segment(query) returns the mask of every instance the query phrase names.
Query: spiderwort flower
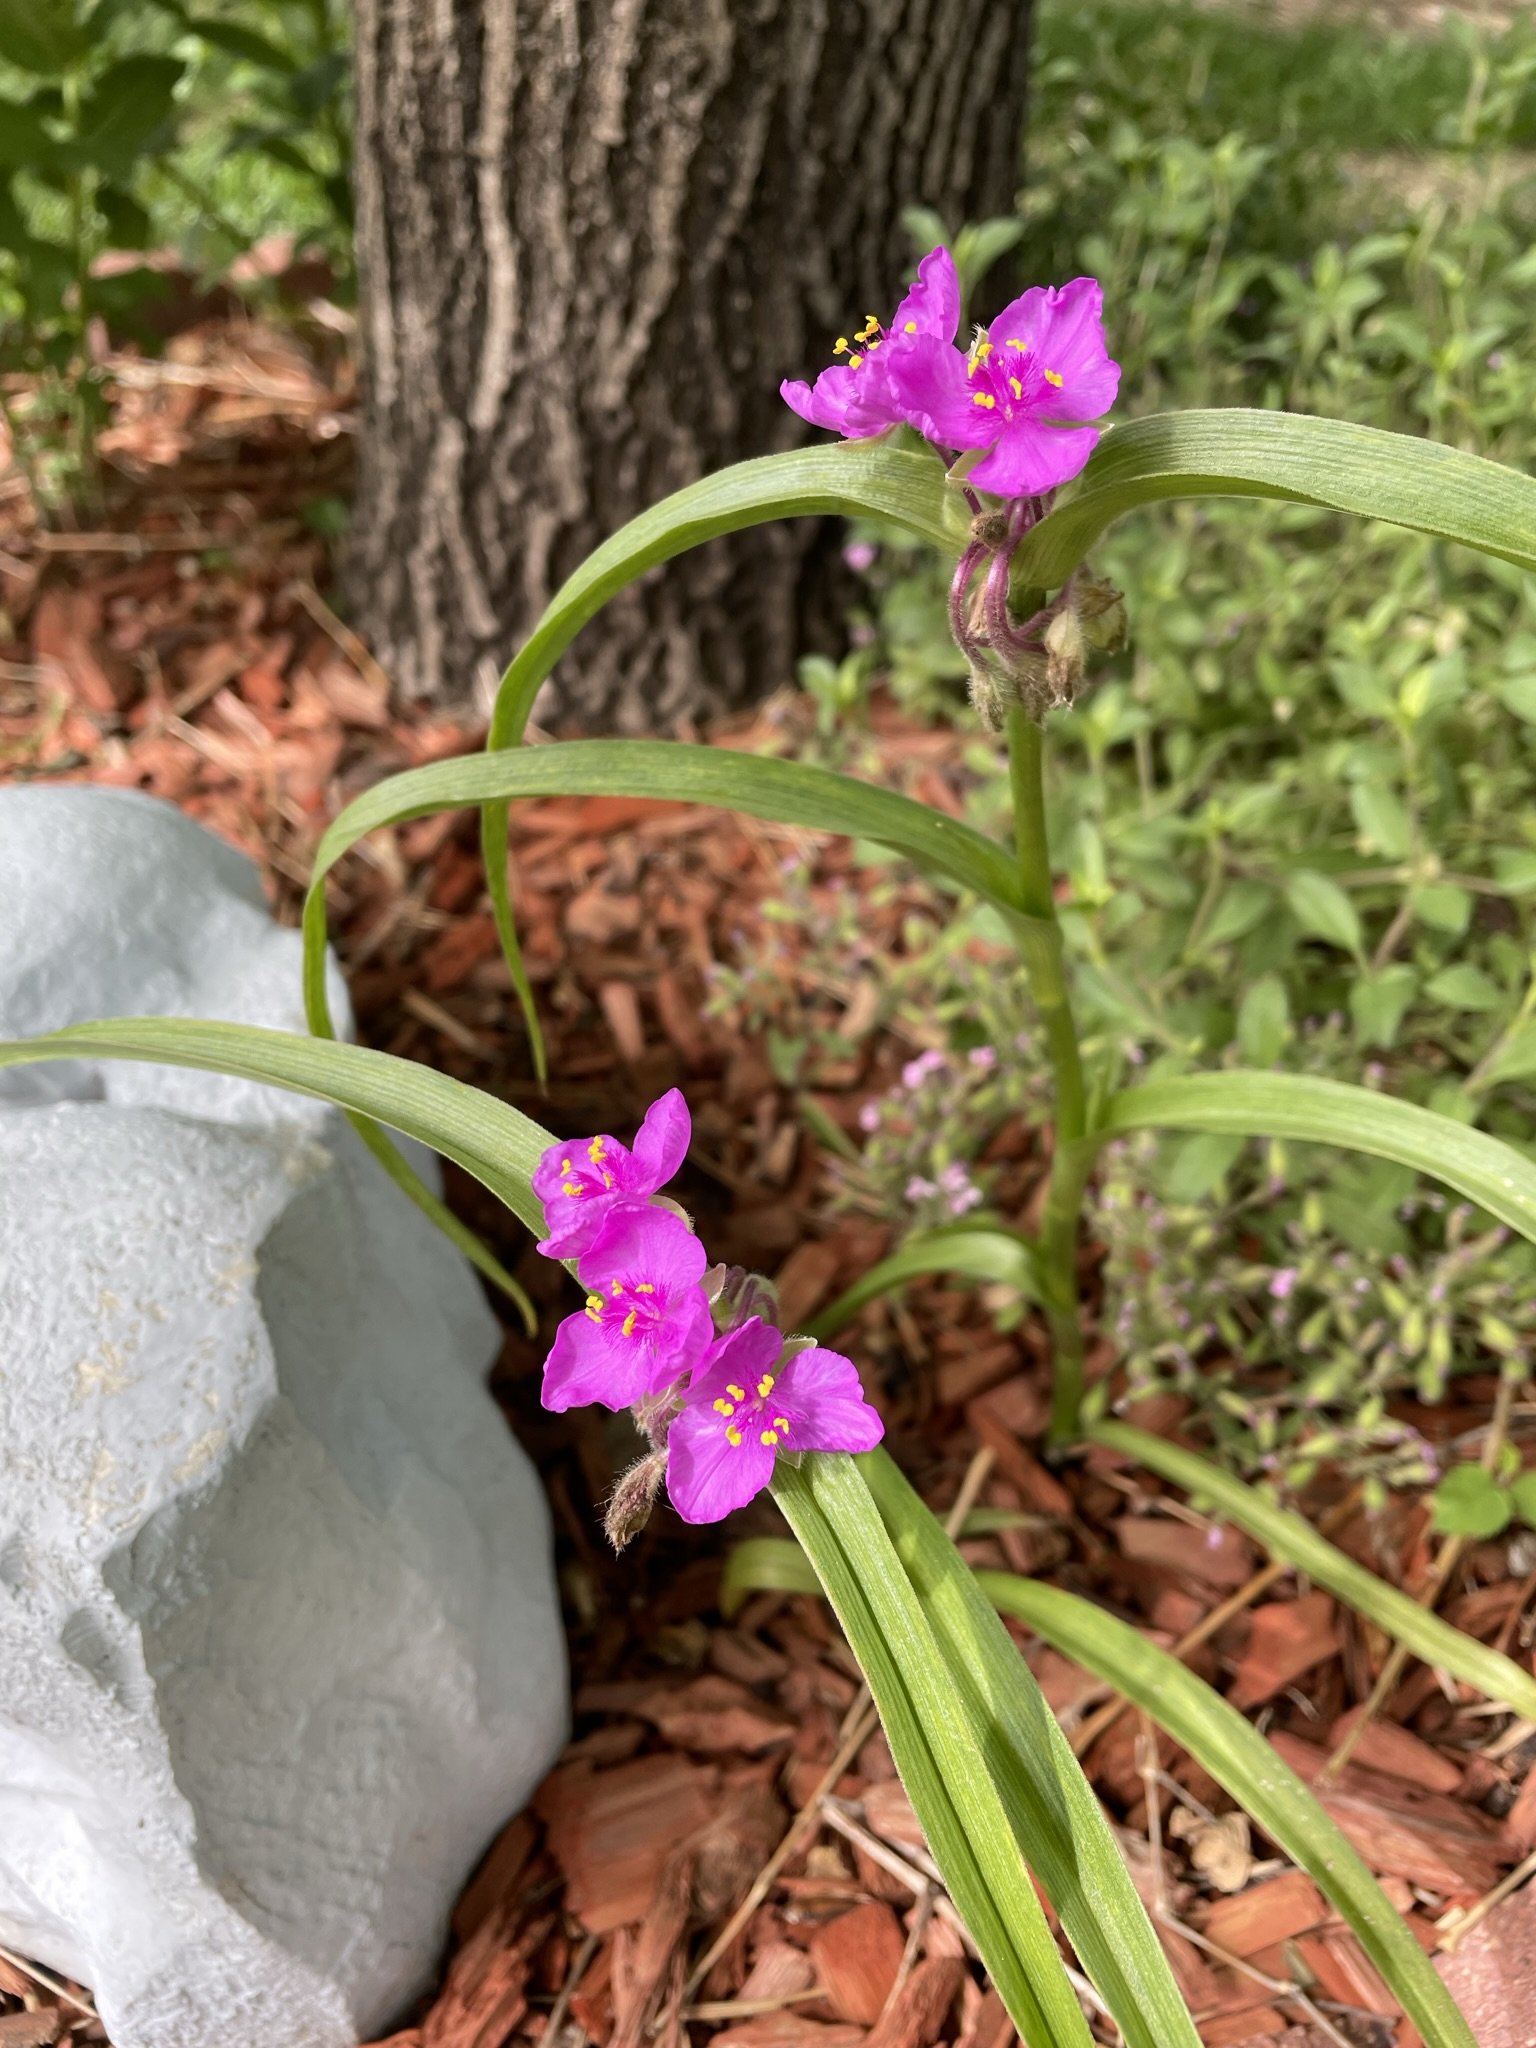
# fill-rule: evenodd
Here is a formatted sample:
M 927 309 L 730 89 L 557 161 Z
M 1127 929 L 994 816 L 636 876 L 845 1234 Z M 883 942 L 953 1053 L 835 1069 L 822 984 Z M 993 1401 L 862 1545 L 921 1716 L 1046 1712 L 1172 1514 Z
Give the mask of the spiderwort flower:
M 884 1436 L 879 1414 L 864 1399 L 856 1368 L 847 1357 L 815 1346 L 785 1353 L 782 1333 L 755 1317 L 716 1341 L 697 1371 L 683 1410 L 672 1423 L 668 1440 L 667 1492 L 680 1517 L 692 1523 L 713 1523 L 750 1500 L 769 1483 L 780 1451 L 868 1451 Z
M 562 1259 L 578 1255 L 590 1246 L 604 1221 L 619 1204 L 650 1196 L 672 1178 L 682 1163 L 691 1137 L 691 1118 L 681 1092 L 674 1088 L 650 1105 L 631 1150 L 607 1134 L 555 1145 L 546 1150 L 532 1178 L 532 1189 L 544 1205 L 547 1236 L 537 1247 L 545 1256 Z
M 715 1333 L 701 1281 L 708 1261 L 703 1246 L 679 1215 L 633 1199 L 611 1210 L 577 1264 L 578 1277 L 589 1291 L 584 1309 L 562 1321 L 545 1367 L 541 1398 L 544 1407 L 556 1412 L 593 1402 L 618 1412 L 670 1386 L 701 1361 Z
M 800 380 L 781 383 L 783 400 L 805 420 L 849 438 L 866 438 L 911 420 L 910 412 L 893 393 L 891 374 L 893 365 L 920 339 L 948 350 L 953 343 L 960 312 L 959 284 L 951 252 L 940 245 L 919 263 L 918 278 L 886 327 L 872 313 L 852 338 L 838 337 L 833 354 L 847 358 L 823 371 L 812 387 Z
M 1039 495 L 1079 474 L 1098 439 L 1098 428 L 1086 424 L 1108 411 L 1118 392 L 1119 366 L 1107 355 L 1102 326 L 1102 288 L 1096 280 L 1082 276 L 1059 288 L 1034 287 L 1006 307 L 987 330 L 979 330 L 968 355 L 921 332 L 889 360 L 885 380 L 895 403 L 928 439 L 950 448 L 988 451 L 966 479 L 978 488 L 1008 498 Z

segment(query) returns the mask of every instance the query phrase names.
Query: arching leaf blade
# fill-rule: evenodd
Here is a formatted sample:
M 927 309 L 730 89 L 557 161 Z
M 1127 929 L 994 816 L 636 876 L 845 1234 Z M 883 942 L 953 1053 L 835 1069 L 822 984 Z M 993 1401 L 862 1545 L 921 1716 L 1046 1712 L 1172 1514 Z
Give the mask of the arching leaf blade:
M 889 1293 L 924 1275 L 949 1274 L 1013 1287 L 1032 1300 L 1039 1298 L 1040 1286 L 1034 1248 L 1018 1234 L 992 1225 L 938 1230 L 909 1238 L 897 1251 L 875 1265 L 807 1324 L 808 1333 L 821 1339 L 830 1337 L 871 1301 Z
M 1162 1128 L 1287 1138 L 1363 1152 L 1408 1165 L 1454 1189 L 1526 1237 L 1536 1242 L 1536 1164 L 1500 1139 L 1432 1111 L 1370 1089 L 1306 1075 L 1231 1071 L 1148 1082 L 1116 1094 L 1089 1143 L 1137 1129 Z
M 1092 1602 L 1054 1587 L 1006 1572 L 977 1572 L 977 1586 L 999 1611 L 1022 1621 L 1057 1650 L 1115 1688 L 1181 1744 L 1314 1881 L 1351 1927 L 1430 2048 L 1476 2048 L 1475 2039 L 1430 1961 L 1349 1841 L 1302 1780 L 1242 1715 L 1180 1661 Z
M 981 1735 L 964 1708 L 856 1467 L 845 1456 L 820 1454 L 778 1469 L 774 1495 L 827 1594 L 869 1684 L 898 1769 L 953 1899 L 1023 2039 L 1052 2048 L 1091 2048 L 1091 2039 L 990 1773 Z
M 531 1174 L 554 1137 L 505 1103 L 423 1065 L 359 1046 L 239 1024 L 167 1018 L 130 1018 L 77 1024 L 37 1038 L 0 1043 L 0 1067 L 69 1058 L 139 1061 L 234 1075 L 324 1100 L 413 1137 L 466 1169 L 533 1230 L 542 1229 L 542 1208 L 531 1188 Z
M 1536 1721 L 1536 1680 L 1510 1658 L 1470 1637 L 1347 1556 L 1304 1519 L 1193 1451 L 1114 1420 L 1099 1420 L 1086 1429 L 1088 1439 L 1114 1450 L 1203 1500 L 1272 1555 L 1297 1569 L 1402 1643 L 1427 1664 L 1450 1673 L 1525 1720 Z
M 1287 500 L 1387 522 L 1470 547 L 1528 569 L 1536 568 L 1536 480 L 1503 464 L 1432 441 L 1310 415 L 1236 408 L 1164 413 L 1126 422 L 1105 433 L 1071 495 L 1036 526 L 1019 551 L 1013 571 L 1016 587 L 1057 589 L 1112 523 L 1139 505 L 1159 500 L 1235 495 Z
M 958 1552 L 884 1450 L 876 1450 L 855 1460 L 974 1725 L 987 1731 L 986 1753 L 1019 1840 L 1062 1922 L 1062 1927 L 1132 2048 L 1194 2048 L 1199 2038 L 1097 1799 L 1028 1668 Z

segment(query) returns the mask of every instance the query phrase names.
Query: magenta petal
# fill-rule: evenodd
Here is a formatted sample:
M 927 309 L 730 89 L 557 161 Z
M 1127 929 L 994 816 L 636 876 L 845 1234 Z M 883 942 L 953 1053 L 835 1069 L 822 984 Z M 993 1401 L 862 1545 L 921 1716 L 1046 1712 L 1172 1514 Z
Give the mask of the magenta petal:
M 898 307 L 888 330 L 893 341 L 907 334 L 909 325 L 918 334 L 934 336 L 947 343 L 953 341 L 960 317 L 960 290 L 953 258 L 949 250 L 941 244 L 923 258 L 918 267 L 917 280 Z
M 1095 420 L 1110 409 L 1118 393 L 1120 369 L 1107 353 L 1102 324 L 1102 289 L 1096 279 L 1081 277 L 1059 288 L 1033 287 L 1003 310 L 990 326 L 990 339 L 1005 351 L 1010 341 L 1018 341 L 1039 370 L 1052 372 L 1053 393 L 1044 409 L 1049 417 L 1076 420 Z
M 743 1435 L 741 1443 L 732 1444 L 726 1433 L 728 1425 L 709 1405 L 687 1406 L 672 1424 L 668 1436 L 667 1491 L 674 1508 L 684 1520 L 694 1524 L 717 1522 L 752 1499 L 773 1477 L 775 1449 L 761 1443 L 757 1435 Z
M 752 1317 L 716 1341 L 700 1366 L 691 1391 L 691 1399 L 708 1403 L 721 1396 L 731 1381 L 754 1386 L 764 1373 L 775 1371 L 783 1346 L 783 1337 L 779 1330 L 758 1317 Z
M 638 1191 L 649 1193 L 661 1188 L 677 1173 L 686 1154 L 691 1136 L 691 1117 L 681 1090 L 673 1088 L 660 1097 L 648 1110 L 634 1142 L 632 1159 L 635 1170 L 634 1184 Z
M 698 1283 L 709 1262 L 703 1245 L 678 1215 L 640 1199 L 630 1199 L 611 1209 L 579 1264 L 578 1273 L 583 1284 L 600 1290 L 615 1279 L 639 1278 L 678 1294 Z
M 968 474 L 967 481 L 980 489 L 1007 498 L 1041 494 L 1076 476 L 1086 464 L 1100 435 L 1095 427 L 1053 427 L 1036 420 L 1017 419 L 1009 424 L 995 447 Z
M 598 1327 L 581 1311 L 562 1321 L 545 1365 L 541 1394 L 541 1404 L 552 1413 L 595 1403 L 618 1413 L 676 1377 L 669 1369 L 659 1367 L 654 1355 Z
M 774 1398 L 790 1424 L 786 1449 L 858 1452 L 872 1449 L 883 1438 L 884 1425 L 877 1411 L 865 1400 L 857 1369 L 847 1357 L 817 1346 L 791 1355 L 779 1376 Z
M 999 434 L 995 410 L 975 405 L 976 388 L 966 374 L 966 357 L 953 346 L 930 337 L 918 337 L 892 356 L 885 372 L 905 420 L 930 441 L 952 448 L 972 449 L 988 446 Z
M 880 404 L 885 394 L 884 379 L 870 374 L 867 362 L 856 369 L 837 364 L 822 372 L 813 387 L 789 380 L 781 384 L 781 397 L 801 416 L 811 423 L 849 438 L 865 438 L 895 425 L 897 416 L 888 404 Z

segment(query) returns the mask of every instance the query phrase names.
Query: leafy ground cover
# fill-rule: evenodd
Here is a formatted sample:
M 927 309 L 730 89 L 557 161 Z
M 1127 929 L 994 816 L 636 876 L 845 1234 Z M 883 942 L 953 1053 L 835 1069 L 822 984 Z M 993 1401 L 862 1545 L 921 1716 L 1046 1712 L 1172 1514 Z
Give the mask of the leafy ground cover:
M 1132 647 L 1064 731 L 1054 793 L 1068 923 L 1100 1043 L 1145 1072 L 1236 1047 L 1247 1062 L 1342 1073 L 1374 1059 L 1386 1086 L 1529 1137 L 1533 630 L 1519 578 L 1405 537 L 1239 503 L 1127 521 L 1097 564 L 1127 592 Z M 988 919 L 862 847 L 677 807 L 594 799 L 522 805 L 514 816 L 518 908 L 557 1080 L 538 1093 L 496 948 L 472 819 L 432 818 L 379 835 L 337 872 L 332 919 L 367 1041 L 494 1087 L 564 1129 L 618 1120 L 676 1081 L 696 1107 L 687 1194 L 719 1252 L 775 1269 L 792 1322 L 818 1315 L 916 1223 L 1032 1214 L 1042 1186 L 1028 1008 L 999 977 Z M 738 2048 L 1007 2048 L 1008 2026 L 943 1898 L 847 1653 L 821 1604 L 794 1586 L 766 1505 L 705 1542 L 660 1516 L 617 1563 L 598 1546 L 595 1511 L 625 1453 L 605 1423 L 537 1408 L 539 1348 L 509 1329 L 495 1388 L 551 1485 L 578 1684 L 576 1740 L 533 1808 L 504 1833 L 461 1903 L 443 1985 L 397 2048 L 711 2040 Z M 1285 403 L 1408 427 L 1529 461 L 1528 52 L 1512 38 L 1489 57 L 1455 30 L 1363 59 L 1360 29 L 1314 23 L 1273 57 L 1220 14 L 1160 17 L 1110 4 L 1049 9 L 1026 244 L 1033 269 L 1097 268 L 1126 307 L 1126 388 L 1138 401 Z M 325 820 L 384 773 L 476 746 L 479 733 L 388 710 L 386 681 L 329 605 L 328 531 L 344 493 L 351 374 L 340 350 L 213 321 L 176 338 L 166 363 L 120 358 L 104 445 L 127 484 L 96 529 L 46 530 L 21 482 L 6 497 L 0 756 L 6 775 L 89 778 L 167 795 L 254 854 L 291 917 Z M 1484 1225 L 1385 1175 L 1198 1141 L 1116 1158 L 1098 1193 L 1096 1374 L 1145 1391 L 1133 1419 L 1271 1469 L 1350 1553 L 1475 1635 L 1531 1662 L 1536 1548 L 1519 1519 L 1529 1438 L 1529 1274 Z M 1101 1449 L 1059 1470 L 1042 1462 L 1045 1338 L 1020 1291 L 923 1280 L 847 1324 L 903 1467 L 940 1511 L 967 1504 L 966 1553 L 978 1567 L 1087 1592 L 1218 1683 L 1322 1795 L 1427 1947 L 1444 1952 L 1486 2042 L 1522 2040 L 1531 1893 L 1499 1898 L 1536 1850 L 1536 1782 L 1527 1735 L 1425 1668 L 1398 1669 L 1374 1630 L 1262 1560 L 1196 1503 Z M 1017 1622 L 1012 1625 L 1101 1794 L 1209 2044 L 1413 2041 L 1354 1938 L 1193 1761 Z M 854 664 L 717 737 L 721 745 L 846 754 L 871 775 L 984 824 L 997 815 L 996 759 L 960 716 L 929 588 L 880 540 Z M 83 1994 L 0 1960 L 0 2042 L 100 2037 Z M 453 1196 L 553 1318 L 559 1280 L 460 1178 Z M 1432 208 L 1403 203 L 1402 152 L 1433 145 Z M 1338 964 L 1374 961 L 1369 1002 L 1339 1003 Z

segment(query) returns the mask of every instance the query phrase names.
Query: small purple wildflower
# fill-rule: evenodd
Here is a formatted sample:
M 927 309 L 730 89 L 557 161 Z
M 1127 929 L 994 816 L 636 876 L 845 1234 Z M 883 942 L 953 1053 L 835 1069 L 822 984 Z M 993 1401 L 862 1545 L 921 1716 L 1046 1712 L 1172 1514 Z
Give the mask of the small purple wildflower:
M 879 1129 L 881 1122 L 881 1111 L 878 1102 L 871 1100 L 863 1104 L 858 1115 L 859 1126 L 866 1134 L 872 1134 Z
M 779 1451 L 866 1451 L 884 1436 L 880 1416 L 864 1399 L 856 1368 L 845 1356 L 815 1346 L 784 1353 L 783 1334 L 755 1317 L 716 1342 L 697 1372 L 682 1413 L 672 1422 L 668 1438 L 667 1490 L 675 1510 L 690 1523 L 713 1523 L 747 1502 L 770 1483 Z
M 543 1406 L 555 1412 L 594 1402 L 617 1412 L 665 1389 L 700 1362 L 713 1337 L 713 1323 L 700 1283 L 708 1262 L 704 1247 L 680 1216 L 646 1203 L 631 1202 L 611 1211 L 578 1263 L 578 1277 L 589 1290 L 585 1309 L 563 1320 L 546 1363 L 541 1398 Z
M 984 1201 L 982 1190 L 975 1185 L 966 1166 L 961 1162 L 953 1162 L 942 1169 L 938 1176 L 938 1189 L 947 1197 L 947 1206 L 951 1215 L 959 1218 Z
M 947 1063 L 945 1054 L 937 1049 L 929 1048 L 905 1063 L 901 1071 L 901 1079 L 906 1088 L 914 1091 L 921 1087 L 929 1076 L 944 1070 Z
M 1096 280 L 1081 276 L 1060 288 L 1034 287 L 1007 306 L 964 354 L 935 335 L 913 334 L 907 347 L 891 358 L 885 377 L 895 400 L 929 440 L 950 448 L 988 451 L 967 475 L 973 486 L 1006 498 L 1041 495 L 1080 473 L 1099 438 L 1099 428 L 1088 424 L 1108 411 L 1118 392 L 1120 368 L 1107 354 L 1102 325 L 1102 288 Z
M 980 1045 L 971 1049 L 967 1056 L 969 1064 L 975 1069 L 984 1073 L 992 1072 L 997 1066 L 997 1051 L 990 1045 Z
M 650 1196 L 672 1178 L 683 1161 L 691 1137 L 691 1119 L 681 1091 L 673 1088 L 650 1105 L 631 1150 L 607 1134 L 548 1147 L 532 1178 L 532 1189 L 544 1205 L 547 1236 L 537 1247 L 545 1256 L 562 1259 L 577 1256 L 591 1244 L 604 1221 L 620 1203 Z
M 872 567 L 878 556 L 878 548 L 874 543 L 867 541 L 852 541 L 843 547 L 842 557 L 846 565 L 856 573 L 865 573 Z
M 852 338 L 839 337 L 833 354 L 847 359 L 821 372 L 812 388 L 802 381 L 786 381 L 780 386 L 785 403 L 810 423 L 850 438 L 866 438 L 907 422 L 911 416 L 894 394 L 891 370 L 919 340 L 949 349 L 959 321 L 960 299 L 958 279 L 950 252 L 941 246 L 930 252 L 918 266 L 918 279 L 902 301 L 887 328 L 872 314 Z
M 1278 1269 L 1272 1276 L 1268 1288 L 1269 1296 L 1278 1301 L 1286 1301 L 1296 1286 L 1299 1276 L 1298 1269 L 1291 1267 Z

